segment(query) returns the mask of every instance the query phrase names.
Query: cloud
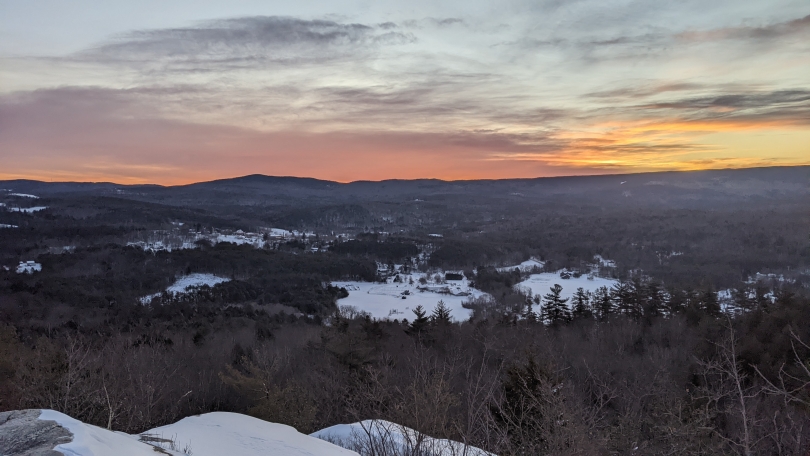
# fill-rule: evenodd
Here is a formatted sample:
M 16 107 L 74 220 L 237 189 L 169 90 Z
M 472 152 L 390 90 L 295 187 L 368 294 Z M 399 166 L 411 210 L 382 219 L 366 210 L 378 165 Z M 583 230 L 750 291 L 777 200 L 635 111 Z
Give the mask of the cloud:
M 206 69 L 213 65 L 227 69 L 271 63 L 301 63 L 326 61 L 384 46 L 412 43 L 417 39 L 412 34 L 396 31 L 396 24 L 386 23 L 376 26 L 353 23 L 342 23 L 326 20 L 307 20 L 287 17 L 257 16 L 210 21 L 191 27 L 144 30 L 123 34 L 112 41 L 78 53 L 74 59 L 107 63 L 153 64 L 157 62 L 176 66 Z
M 791 38 L 800 35 L 810 34 L 810 15 L 801 18 L 760 26 L 748 26 L 726 27 L 713 29 L 702 31 L 686 31 L 676 34 L 676 38 L 685 42 L 697 42 L 727 40 L 746 40 L 769 41 L 786 38 Z
M 124 91 L 96 88 L 58 88 L 0 98 L 0 121 L 4 126 L 0 138 L 6 167 L 0 178 L 38 175 L 59 178 L 110 180 L 122 182 L 184 182 L 257 172 L 280 175 L 310 175 L 339 180 L 434 177 L 471 178 L 543 175 L 543 164 L 517 167 L 514 162 L 485 167 L 480 164 L 493 153 L 550 150 L 558 147 L 553 139 L 539 136 L 467 131 L 430 132 L 410 131 L 358 131 L 315 133 L 295 130 L 261 131 L 232 126 L 203 124 L 163 118 L 148 100 L 154 93 L 147 91 Z

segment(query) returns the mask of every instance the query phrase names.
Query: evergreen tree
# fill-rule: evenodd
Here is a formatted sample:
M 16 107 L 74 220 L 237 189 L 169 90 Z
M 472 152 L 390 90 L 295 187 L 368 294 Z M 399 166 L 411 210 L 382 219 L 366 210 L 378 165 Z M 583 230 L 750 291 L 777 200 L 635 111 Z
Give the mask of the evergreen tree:
M 700 306 L 702 311 L 709 315 L 715 317 L 719 316 L 721 312 L 721 309 L 717 295 L 717 293 L 710 287 L 703 292 L 700 298 Z
M 430 321 L 428 317 L 426 316 L 426 312 L 422 306 L 418 305 L 415 309 L 412 310 L 415 315 L 415 319 L 411 322 L 407 331 L 410 334 L 415 334 L 417 335 L 422 333 L 426 330 L 428 326 Z
M 567 306 L 568 298 L 561 298 L 561 293 L 563 289 L 559 284 L 556 284 L 550 288 L 550 292 L 544 296 L 544 302 L 542 311 L 544 320 L 549 324 L 554 325 L 567 322 L 571 319 L 569 310 Z
M 752 310 L 755 306 L 755 300 L 751 298 L 750 290 L 746 287 L 741 287 L 743 288 L 736 289 L 732 292 L 732 296 L 734 303 L 735 311 L 742 313 Z
M 617 313 L 627 316 L 632 316 L 634 304 L 633 301 L 633 293 L 630 284 L 625 281 L 620 281 L 611 288 L 610 292 L 612 301 L 614 302 L 615 308 Z
M 664 307 L 668 316 L 673 316 L 680 313 L 684 311 L 686 303 L 686 297 L 683 291 L 677 288 L 671 287 L 668 290 L 668 298 L 666 299 Z
M 614 312 L 614 304 L 610 292 L 607 287 L 604 286 L 599 288 L 594 292 L 593 299 L 593 305 L 598 321 L 606 321 Z
M 532 324 L 536 323 L 538 320 L 537 314 L 533 311 L 532 306 L 533 304 L 532 300 L 527 300 L 526 305 L 526 310 L 523 315 L 523 316 L 527 323 Z
M 757 283 L 755 290 L 755 298 L 756 306 L 764 311 L 769 311 L 771 306 L 772 302 L 769 296 L 769 289 L 760 283 Z
M 573 319 L 582 319 L 591 318 L 593 315 L 591 308 L 590 297 L 590 293 L 586 292 L 582 287 L 579 287 L 572 299 L 573 310 L 572 315 Z
M 655 281 L 650 281 L 645 288 L 644 306 L 643 311 L 645 317 L 648 321 L 662 315 L 664 308 L 664 301 L 663 290 L 660 284 Z
M 437 304 L 437 306 L 432 313 L 431 320 L 432 324 L 439 326 L 445 326 L 450 325 L 451 321 L 450 310 L 441 299 Z
M 626 314 L 634 320 L 639 321 L 644 315 L 644 308 L 646 307 L 647 303 L 646 287 L 644 283 L 639 277 L 636 277 L 631 280 L 630 284 L 629 301 L 625 304 L 627 304 Z

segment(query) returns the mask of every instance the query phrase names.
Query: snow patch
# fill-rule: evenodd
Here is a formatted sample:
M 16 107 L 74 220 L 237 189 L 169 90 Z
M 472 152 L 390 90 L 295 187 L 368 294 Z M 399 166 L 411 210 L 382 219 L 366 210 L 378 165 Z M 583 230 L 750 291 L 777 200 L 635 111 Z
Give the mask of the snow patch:
M 17 193 L 10 193 L 11 196 L 23 197 L 26 198 L 39 199 L 39 197 L 34 195 L 29 194 Z
M 42 264 L 29 260 L 24 262 L 22 260 L 19 264 L 16 270 L 16 272 L 20 274 L 24 273 L 28 274 L 32 274 L 35 272 L 40 272 L 42 269 Z
M 165 291 L 173 295 L 182 294 L 191 292 L 200 287 L 205 286 L 213 287 L 218 284 L 230 281 L 230 279 L 217 276 L 212 274 L 202 273 L 193 273 L 179 278 L 171 285 Z M 147 304 L 153 299 L 162 295 L 162 291 L 149 295 L 145 296 L 139 299 L 142 304 Z
M 33 213 L 47 209 L 47 206 L 35 206 L 33 207 L 24 208 L 14 207 L 9 207 L 7 210 L 11 212 Z
M 54 421 L 73 434 L 72 442 L 58 445 L 53 449 L 67 456 L 106 456 L 110 455 L 123 456 L 153 456 L 157 454 L 153 446 L 138 441 L 137 438 L 128 434 L 115 432 L 95 426 L 84 423 L 54 410 L 42 410 L 39 417 L 40 420 Z M 170 454 L 178 455 L 182 453 L 171 452 Z
M 600 255 L 594 255 L 594 259 L 598 265 L 604 267 L 614 268 L 617 266 L 616 265 L 615 261 L 606 259 L 604 258 Z
M 383 420 L 367 420 L 358 423 L 337 425 L 315 432 L 311 436 L 332 442 L 343 447 L 361 452 L 365 450 L 376 449 L 376 454 L 389 454 L 443 456 L 465 455 L 470 456 L 495 456 L 489 452 L 451 440 L 437 439 L 427 436 L 407 427 Z
M 4 224 L 0 224 L 0 228 L 18 228 L 18 226 L 16 225 Z
M 268 422 L 245 415 L 225 412 L 214 412 L 185 418 L 173 424 L 153 429 L 143 434 L 171 436 L 181 445 L 189 444 L 194 456 L 263 456 L 267 455 L 306 456 L 320 455 L 325 456 L 358 456 L 358 454 L 317 438 L 300 433 L 292 427 L 280 424 Z
M 61 413 L 51 410 L 41 410 L 39 420 L 55 421 L 74 435 L 71 442 L 58 445 L 53 449 L 67 456 L 152 456 L 163 454 L 182 456 L 187 453 L 171 449 L 173 441 L 175 448 L 187 449 L 188 454 L 195 456 L 266 456 L 270 455 L 299 456 L 360 456 L 354 452 L 317 438 L 300 433 L 290 426 L 267 422 L 248 416 L 234 413 L 216 412 L 185 418 L 173 424 L 156 428 L 139 435 L 133 435 L 112 431 L 84 423 Z
M 507 266 L 496 268 L 498 272 L 510 272 L 517 268 L 521 272 L 528 272 L 534 270 L 534 268 L 538 268 L 543 269 L 545 262 L 532 258 L 517 265 L 511 266 Z

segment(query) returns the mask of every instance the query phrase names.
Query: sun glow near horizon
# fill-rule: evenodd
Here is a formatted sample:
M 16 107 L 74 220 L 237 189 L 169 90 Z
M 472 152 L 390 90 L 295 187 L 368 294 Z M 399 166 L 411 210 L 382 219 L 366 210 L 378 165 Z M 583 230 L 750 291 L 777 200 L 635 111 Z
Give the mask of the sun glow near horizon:
M 460 179 L 527 177 L 810 164 L 810 6 L 786 0 L 777 9 L 769 2 L 734 2 L 642 8 L 631 2 L 610 4 L 585 0 L 572 9 L 555 2 L 485 2 L 475 6 L 420 4 L 416 10 L 402 11 L 394 1 L 363 10 L 352 2 L 315 6 L 266 3 L 242 5 L 228 15 L 219 4 L 203 3 L 184 11 L 182 2 L 158 19 L 89 0 L 72 7 L 56 6 L 44 13 L 31 6 L 17 6 L 0 21 L 10 40 L 0 46 L 0 178 L 179 184 L 246 174 L 295 175 L 340 181 L 425 178 Z M 104 27 L 92 27 L 101 14 L 110 20 Z

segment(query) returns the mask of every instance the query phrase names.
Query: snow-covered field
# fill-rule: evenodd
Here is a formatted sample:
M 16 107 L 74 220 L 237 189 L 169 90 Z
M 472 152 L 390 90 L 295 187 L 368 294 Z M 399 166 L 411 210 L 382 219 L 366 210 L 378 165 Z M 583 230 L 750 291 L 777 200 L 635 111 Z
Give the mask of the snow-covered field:
M 38 272 L 42 270 L 42 264 L 32 261 L 24 261 L 26 262 L 21 261 L 17 267 L 16 272 L 21 274 L 24 273 L 29 274 L 33 274 L 34 272 Z
M 577 288 L 581 287 L 586 291 L 593 292 L 604 285 L 609 289 L 618 282 L 617 280 L 598 277 L 594 277 L 590 279 L 585 274 L 577 278 L 562 279 L 559 273 L 543 273 L 539 274 L 532 274 L 528 279 L 523 281 L 515 286 L 530 291 L 533 296 L 539 294 L 541 297 L 548 293 L 550 288 L 557 283 L 564 288 L 561 294 L 562 298 L 571 298 L 575 293 Z
M 333 282 L 332 285 L 345 288 L 349 293 L 348 297 L 338 300 L 338 306 L 351 306 L 361 311 L 369 313 L 373 318 L 382 319 L 399 319 L 406 318 L 411 321 L 414 317 L 413 309 L 420 305 L 430 314 L 441 299 L 450 310 L 452 319 L 459 321 L 463 321 L 470 318 L 472 311 L 463 307 L 462 302 L 484 295 L 481 291 L 470 287 L 467 278 L 459 281 L 448 281 L 444 284 L 438 284 L 432 281 L 424 285 L 420 284 L 419 279 L 430 275 L 418 273 L 413 274 L 400 274 L 403 283 L 397 283 L 390 279 L 385 283 L 357 282 Z
M 182 276 L 165 290 L 171 294 L 181 294 L 189 292 L 196 288 L 204 286 L 214 287 L 217 284 L 230 281 L 230 279 L 217 276 L 212 274 L 202 273 L 194 273 L 186 276 Z M 163 293 L 159 292 L 140 298 L 140 302 L 144 304 L 148 303 L 153 299 L 160 296 Z
M 378 453 L 410 455 L 414 454 L 425 455 L 443 455 L 488 456 L 493 454 L 483 450 L 454 441 L 441 439 L 435 439 L 419 433 L 407 427 L 383 420 L 368 420 L 357 423 L 336 425 L 316 432 L 311 435 L 337 444 L 345 448 L 360 449 L 376 448 Z

